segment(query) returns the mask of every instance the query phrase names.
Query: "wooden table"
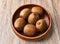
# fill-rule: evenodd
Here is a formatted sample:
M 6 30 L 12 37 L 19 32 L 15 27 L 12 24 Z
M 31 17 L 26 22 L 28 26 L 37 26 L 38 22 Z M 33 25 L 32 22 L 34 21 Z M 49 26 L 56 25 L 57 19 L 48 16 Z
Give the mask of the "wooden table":
M 0 0 L 0 44 L 60 44 L 60 0 Z M 48 10 L 52 17 L 53 22 L 52 23 L 52 27 L 48 35 L 43 39 L 39 41 L 27 41 L 23 40 L 16 36 L 12 30 L 11 23 L 11 21 L 13 14 L 17 8 L 21 6 L 21 5 L 25 5 L 23 4 L 37 4 L 42 6 L 47 10 Z

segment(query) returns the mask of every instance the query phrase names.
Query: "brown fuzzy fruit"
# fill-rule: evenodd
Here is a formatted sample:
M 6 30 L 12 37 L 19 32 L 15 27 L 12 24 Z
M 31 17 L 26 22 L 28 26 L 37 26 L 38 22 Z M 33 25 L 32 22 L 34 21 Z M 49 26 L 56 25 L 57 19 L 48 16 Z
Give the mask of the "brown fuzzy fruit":
M 35 13 L 39 13 L 41 15 L 43 13 L 43 9 L 40 7 L 33 7 L 31 11 Z
M 38 31 L 43 32 L 47 29 L 47 25 L 44 19 L 41 19 L 36 22 L 36 27 Z
M 31 13 L 28 18 L 28 22 L 31 24 L 35 24 L 38 19 L 39 19 L 39 15 L 35 13 Z
M 36 30 L 35 26 L 31 24 L 27 24 L 24 28 L 23 33 L 24 31 L 24 35 L 25 34 L 28 36 L 34 36 Z
M 25 25 L 25 20 L 22 18 L 17 18 L 15 22 L 14 23 L 15 28 L 19 31 L 22 30 Z
M 25 19 L 27 18 L 30 12 L 30 9 L 28 8 L 23 9 L 20 13 L 20 16 Z

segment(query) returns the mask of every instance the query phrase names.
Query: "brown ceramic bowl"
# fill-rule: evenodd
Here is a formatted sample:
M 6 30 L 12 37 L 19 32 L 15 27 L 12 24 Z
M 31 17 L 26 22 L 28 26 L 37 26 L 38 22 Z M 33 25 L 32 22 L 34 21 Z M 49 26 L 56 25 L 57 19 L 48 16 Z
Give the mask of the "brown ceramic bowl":
M 46 36 L 49 31 L 51 27 L 51 17 L 48 11 L 39 5 L 33 4 L 29 4 L 21 6 L 15 11 L 15 13 L 13 14 L 12 21 L 12 27 L 14 32 L 18 37 L 23 39 L 26 40 L 36 40 L 41 39 L 45 36 Z M 44 18 L 47 22 L 48 26 L 47 30 L 43 33 L 33 37 L 29 37 L 24 35 L 24 34 L 20 32 L 20 33 L 16 30 L 14 26 L 14 21 L 17 20 L 15 19 L 19 17 L 19 12 L 23 9 L 27 7 L 30 8 L 35 6 L 37 6 L 43 8 L 43 9 L 45 12 L 46 13 L 44 17 L 41 18 Z

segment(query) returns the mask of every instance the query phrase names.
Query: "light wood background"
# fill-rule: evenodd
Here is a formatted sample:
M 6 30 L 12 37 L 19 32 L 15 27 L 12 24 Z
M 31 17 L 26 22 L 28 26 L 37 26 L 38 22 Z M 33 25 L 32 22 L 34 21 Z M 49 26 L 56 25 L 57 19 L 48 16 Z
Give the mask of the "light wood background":
M 60 0 L 0 0 L 0 44 L 60 44 Z M 48 10 L 52 17 L 53 23 L 52 21 L 52 26 L 51 30 L 47 36 L 43 39 L 39 41 L 26 41 L 19 38 L 13 33 L 11 25 L 11 21 L 13 14 L 17 8 L 21 6 L 21 5 L 25 5 L 23 4 L 37 4 L 42 6 L 47 10 Z

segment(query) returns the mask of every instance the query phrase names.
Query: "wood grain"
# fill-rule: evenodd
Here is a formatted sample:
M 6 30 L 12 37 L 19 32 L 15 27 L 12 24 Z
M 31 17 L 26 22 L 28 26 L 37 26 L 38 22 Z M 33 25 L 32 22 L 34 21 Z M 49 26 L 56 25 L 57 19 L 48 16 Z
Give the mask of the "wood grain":
M 0 0 L 0 44 L 60 44 L 60 0 Z M 26 41 L 21 39 L 16 36 L 12 30 L 11 23 L 11 21 L 13 14 L 17 8 L 21 6 L 21 5 L 25 5 L 23 4 L 37 4 L 42 6 L 47 10 L 48 10 L 52 17 L 53 22 L 52 23 L 52 27 L 48 35 L 43 39 L 39 41 Z

